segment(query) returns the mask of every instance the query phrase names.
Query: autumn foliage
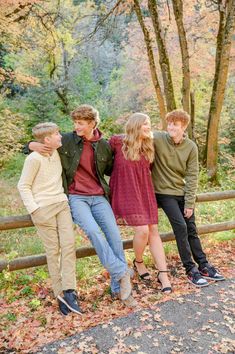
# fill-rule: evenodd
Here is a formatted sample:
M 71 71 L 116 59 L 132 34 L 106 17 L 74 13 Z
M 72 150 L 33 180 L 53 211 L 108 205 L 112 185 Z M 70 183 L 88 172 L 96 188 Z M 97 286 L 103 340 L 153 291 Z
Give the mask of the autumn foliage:
M 34 272 L 27 272 L 29 276 L 4 272 L 5 286 L 1 291 L 3 295 L 0 300 L 1 310 L 1 321 L 0 350 L 15 350 L 23 353 L 27 353 L 35 351 L 42 345 L 67 337 L 97 325 L 98 324 L 108 324 L 112 319 L 129 314 L 134 311 L 124 307 L 119 300 L 112 301 L 108 290 L 109 284 L 108 274 L 105 270 L 93 280 L 93 285 L 87 286 L 87 279 L 78 281 L 78 291 L 82 307 L 85 313 L 82 317 L 72 314 L 64 317 L 58 312 L 57 303 L 52 297 L 49 281 L 34 281 Z M 197 289 L 187 283 L 181 263 L 177 255 L 172 255 L 167 259 L 171 270 L 171 276 L 174 292 L 169 295 L 161 295 L 160 288 L 156 280 L 156 270 L 149 268 L 153 282 L 152 285 L 145 284 L 141 282 L 135 277 L 133 281 L 133 293 L 139 304 L 138 310 L 151 308 L 155 311 L 160 328 L 164 328 L 164 322 L 158 314 L 158 304 L 170 300 L 180 301 L 183 295 L 191 292 L 200 294 L 203 290 Z M 213 259 L 214 265 L 219 268 L 225 277 L 232 278 L 232 263 L 234 259 L 234 253 L 231 241 L 224 242 L 222 248 L 220 243 L 212 244 L 205 240 L 205 249 L 209 259 Z M 148 326 L 148 314 L 146 314 L 144 324 Z M 98 353 L 96 350 L 91 353 Z M 82 350 L 77 352 L 82 353 Z

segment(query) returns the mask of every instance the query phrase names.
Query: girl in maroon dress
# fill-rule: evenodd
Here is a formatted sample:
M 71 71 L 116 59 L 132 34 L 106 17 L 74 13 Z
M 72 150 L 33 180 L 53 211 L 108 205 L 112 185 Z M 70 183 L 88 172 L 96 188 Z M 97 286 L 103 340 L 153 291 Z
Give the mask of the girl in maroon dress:
M 114 153 L 114 165 L 112 174 L 110 179 L 111 197 L 111 204 L 118 224 L 134 226 L 135 234 L 133 240 L 133 246 L 135 254 L 135 258 L 133 262 L 134 268 L 138 273 L 140 278 L 144 280 L 149 280 L 150 276 L 143 262 L 143 255 L 146 245 L 148 244 L 155 263 L 159 270 L 158 279 L 162 286 L 162 291 L 169 294 L 172 290 L 167 273 L 167 268 L 163 246 L 158 230 L 158 211 L 151 176 L 150 165 L 154 158 L 154 150 L 150 119 L 147 115 L 140 113 L 135 113 L 128 119 L 125 129 L 125 135 L 117 135 L 112 137 L 109 141 Z

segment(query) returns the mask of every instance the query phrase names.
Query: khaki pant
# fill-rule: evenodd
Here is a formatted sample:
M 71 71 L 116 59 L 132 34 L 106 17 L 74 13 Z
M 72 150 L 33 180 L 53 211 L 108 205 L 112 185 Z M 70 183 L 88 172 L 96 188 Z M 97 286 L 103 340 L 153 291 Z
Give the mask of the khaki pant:
M 49 273 L 51 278 L 53 291 L 56 298 L 63 290 L 72 289 L 76 289 L 76 271 L 75 236 L 74 238 L 73 224 L 70 209 L 66 201 L 47 206 L 37 209 L 32 215 L 31 213 L 32 220 L 43 243 L 45 248 Z

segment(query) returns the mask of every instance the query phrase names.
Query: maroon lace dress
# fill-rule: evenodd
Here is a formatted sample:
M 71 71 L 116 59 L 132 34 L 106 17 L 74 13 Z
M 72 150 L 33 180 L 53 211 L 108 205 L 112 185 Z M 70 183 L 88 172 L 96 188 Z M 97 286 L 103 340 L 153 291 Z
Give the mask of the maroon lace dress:
M 117 135 L 112 137 L 109 142 L 114 153 L 114 165 L 112 174 L 110 179 L 111 201 L 112 208 L 118 224 L 136 226 L 154 224 L 158 224 L 158 211 L 151 177 L 150 164 L 143 155 L 139 161 L 126 160 L 122 152 L 122 142 L 123 136 Z

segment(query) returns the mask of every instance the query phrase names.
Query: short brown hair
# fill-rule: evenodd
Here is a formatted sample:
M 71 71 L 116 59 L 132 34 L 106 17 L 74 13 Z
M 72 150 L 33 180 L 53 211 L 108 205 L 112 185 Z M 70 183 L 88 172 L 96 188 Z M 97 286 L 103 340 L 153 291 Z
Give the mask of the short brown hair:
M 59 127 L 55 123 L 51 122 L 44 122 L 38 124 L 32 128 L 32 132 L 34 137 L 35 137 L 38 142 L 44 142 L 45 137 L 49 136 L 58 131 L 59 131 Z
M 99 113 L 94 107 L 90 105 L 85 104 L 78 107 L 73 111 L 71 113 L 71 119 L 72 117 L 73 121 L 78 120 L 84 120 L 91 121 L 95 121 L 96 125 L 96 127 L 99 123 L 100 122 Z
M 191 118 L 190 119 L 190 115 L 185 111 L 180 109 L 176 109 L 166 114 L 166 120 L 167 122 L 171 121 L 176 122 L 174 121 L 179 121 L 181 122 L 183 126 L 188 126 L 189 123 Z

